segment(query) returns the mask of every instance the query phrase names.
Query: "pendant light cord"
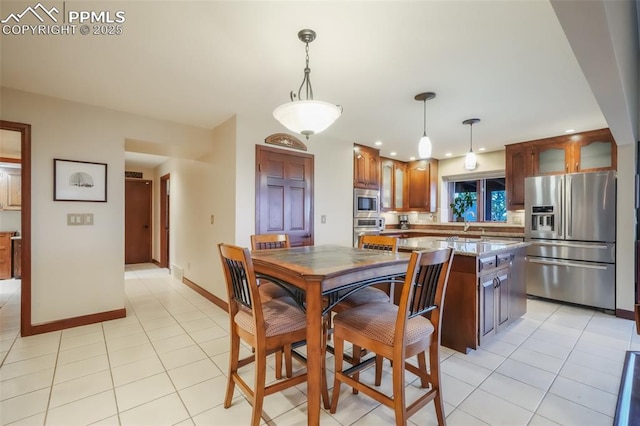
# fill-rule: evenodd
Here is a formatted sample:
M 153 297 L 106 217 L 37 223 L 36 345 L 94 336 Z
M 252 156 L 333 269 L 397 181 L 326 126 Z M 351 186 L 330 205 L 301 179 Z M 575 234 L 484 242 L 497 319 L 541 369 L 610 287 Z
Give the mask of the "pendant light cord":
M 473 152 L 472 147 L 472 142 L 473 138 L 472 133 L 473 123 L 470 123 L 470 151 L 468 152 Z
M 424 113 L 423 130 L 423 137 L 426 137 L 426 98 L 423 102 L 424 106 Z

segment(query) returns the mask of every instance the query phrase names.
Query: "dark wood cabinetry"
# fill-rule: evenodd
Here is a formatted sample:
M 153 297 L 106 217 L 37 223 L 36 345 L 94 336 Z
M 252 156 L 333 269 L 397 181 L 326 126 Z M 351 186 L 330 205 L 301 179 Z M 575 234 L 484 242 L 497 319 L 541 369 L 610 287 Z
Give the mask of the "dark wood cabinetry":
M 379 150 L 370 147 L 354 144 L 354 188 L 373 189 L 379 189 L 380 185 L 380 163 Z
M 617 170 L 617 146 L 608 128 L 580 133 L 536 140 L 505 146 L 505 167 L 507 198 L 507 210 L 516 210 L 524 208 L 524 179 L 530 176 L 611 170 Z
M 16 280 L 21 278 L 22 249 L 21 238 L 13 238 L 13 276 Z
M 482 258 L 479 259 L 479 269 L 480 269 L 478 281 L 479 285 L 479 330 L 478 337 L 480 345 L 485 344 L 493 336 L 499 333 L 502 328 L 506 325 L 511 317 L 509 308 L 511 291 L 510 287 L 511 281 L 511 262 L 514 255 L 510 253 Z
M 407 197 L 406 206 L 408 210 L 435 212 L 437 208 L 437 190 L 438 166 L 436 160 L 418 160 L 407 163 L 406 173 L 407 183 Z
M 12 277 L 12 242 L 11 238 L 14 234 L 14 232 L 0 232 L 0 279 L 8 279 Z

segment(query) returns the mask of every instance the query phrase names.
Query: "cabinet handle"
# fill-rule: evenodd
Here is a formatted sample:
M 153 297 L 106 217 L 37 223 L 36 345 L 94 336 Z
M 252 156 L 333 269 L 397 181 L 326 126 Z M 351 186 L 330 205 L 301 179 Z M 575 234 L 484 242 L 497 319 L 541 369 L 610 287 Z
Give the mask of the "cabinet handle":
M 567 162 L 566 166 L 566 170 L 568 173 L 569 169 L 569 166 Z
M 579 164 L 577 161 L 575 165 L 576 171 L 579 170 Z

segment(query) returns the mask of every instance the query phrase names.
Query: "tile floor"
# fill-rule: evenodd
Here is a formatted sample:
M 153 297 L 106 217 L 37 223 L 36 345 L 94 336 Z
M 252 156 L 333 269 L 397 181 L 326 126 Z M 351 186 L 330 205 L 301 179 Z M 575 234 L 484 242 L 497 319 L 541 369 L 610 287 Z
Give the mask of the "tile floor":
M 19 281 L 7 280 L 0 283 L 0 425 L 247 425 L 250 418 L 250 406 L 237 390 L 233 406 L 227 410 L 222 407 L 226 378 L 228 351 L 227 314 L 170 276 L 168 271 L 151 265 L 126 267 L 125 283 L 127 318 L 24 338 L 18 336 Z M 529 299 L 527 314 L 485 347 L 466 355 L 442 348 L 443 392 L 448 425 L 611 425 L 625 351 L 640 350 L 640 337 L 636 335 L 632 322 L 595 311 Z M 392 412 L 362 395 L 353 395 L 344 385 L 336 415 L 322 412 L 321 423 L 328 425 L 388 425 L 393 423 Z M 268 397 L 265 402 L 265 425 L 306 425 L 306 386 L 300 386 Z M 410 423 L 421 426 L 435 424 L 434 405 L 430 404 L 410 419 Z M 409 396 L 423 392 L 414 382 L 415 377 L 407 374 Z M 372 380 L 369 370 L 363 375 Z M 388 376 L 382 386 L 389 386 Z

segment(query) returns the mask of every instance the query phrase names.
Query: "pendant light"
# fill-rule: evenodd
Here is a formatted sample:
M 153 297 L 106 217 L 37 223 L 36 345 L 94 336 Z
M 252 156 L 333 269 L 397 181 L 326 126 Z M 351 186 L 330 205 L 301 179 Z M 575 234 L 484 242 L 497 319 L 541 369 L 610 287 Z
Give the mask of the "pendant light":
M 463 120 L 462 124 L 470 126 L 470 149 L 465 158 L 465 168 L 470 171 L 475 169 L 477 165 L 476 154 L 473 152 L 472 143 L 473 136 L 472 135 L 472 130 L 473 124 L 480 122 L 480 119 L 476 118 L 471 119 Z
M 342 112 L 342 107 L 325 102 L 313 100 L 313 92 L 310 79 L 309 56 L 309 43 L 316 39 L 316 34 L 313 30 L 307 29 L 303 29 L 298 32 L 298 38 L 306 45 L 305 49 L 306 53 L 306 65 L 304 71 L 304 77 L 299 89 L 297 95 L 292 90 L 290 93 L 291 102 L 286 103 L 276 108 L 273 112 L 274 118 L 291 131 L 297 133 L 304 135 L 308 141 L 309 136 L 323 131 L 339 118 Z M 303 86 L 305 90 L 305 99 L 301 97 Z
M 430 158 L 432 153 L 432 144 L 430 139 L 426 133 L 426 101 L 435 98 L 436 94 L 433 92 L 424 92 L 416 95 L 414 99 L 419 101 L 423 101 L 424 107 L 423 135 L 420 140 L 418 146 L 419 158 L 426 159 Z

